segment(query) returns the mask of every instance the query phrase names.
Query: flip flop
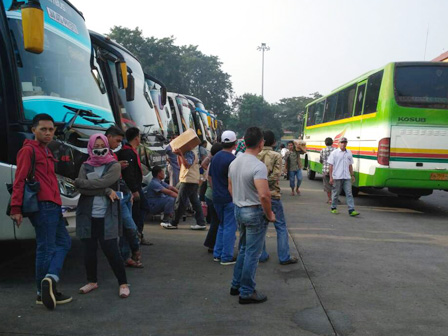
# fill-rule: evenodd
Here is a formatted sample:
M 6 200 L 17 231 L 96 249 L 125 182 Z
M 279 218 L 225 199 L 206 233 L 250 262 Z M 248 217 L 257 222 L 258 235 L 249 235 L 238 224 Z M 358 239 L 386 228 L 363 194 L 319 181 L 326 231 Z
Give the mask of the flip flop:
M 79 294 L 86 294 L 98 288 L 98 284 L 96 283 L 88 283 L 88 284 L 84 286 L 79 289 Z

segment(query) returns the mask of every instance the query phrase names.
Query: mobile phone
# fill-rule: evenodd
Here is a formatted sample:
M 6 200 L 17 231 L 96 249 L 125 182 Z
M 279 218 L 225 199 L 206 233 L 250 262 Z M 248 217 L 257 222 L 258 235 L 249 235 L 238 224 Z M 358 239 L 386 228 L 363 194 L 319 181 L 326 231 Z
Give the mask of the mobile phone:
M 119 199 L 122 200 L 123 198 L 123 193 L 120 191 L 116 191 L 116 193 Z

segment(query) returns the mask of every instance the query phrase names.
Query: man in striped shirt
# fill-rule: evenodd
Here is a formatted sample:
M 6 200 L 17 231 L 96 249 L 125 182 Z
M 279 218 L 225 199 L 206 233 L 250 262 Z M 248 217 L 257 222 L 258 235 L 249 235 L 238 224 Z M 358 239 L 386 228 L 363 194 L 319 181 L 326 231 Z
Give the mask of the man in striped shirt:
M 331 190 L 330 179 L 329 170 L 330 172 L 329 166 L 328 159 L 331 153 L 335 148 L 332 147 L 333 143 L 333 142 L 332 138 L 328 137 L 325 140 L 325 144 L 327 147 L 321 150 L 320 155 L 320 163 L 322 164 L 323 186 L 324 190 L 327 194 L 328 199 L 327 200 L 327 204 L 331 203 Z

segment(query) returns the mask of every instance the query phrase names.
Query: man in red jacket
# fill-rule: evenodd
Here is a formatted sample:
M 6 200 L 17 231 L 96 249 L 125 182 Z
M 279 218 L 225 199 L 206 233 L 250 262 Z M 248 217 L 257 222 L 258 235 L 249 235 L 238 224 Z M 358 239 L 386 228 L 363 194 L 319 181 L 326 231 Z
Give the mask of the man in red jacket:
M 32 156 L 35 155 L 35 180 L 40 183 L 40 190 L 38 194 L 39 212 L 33 213 L 30 217 L 31 222 L 35 229 L 36 235 L 36 266 L 37 304 L 44 304 L 49 310 L 54 309 L 56 305 L 71 302 L 72 298 L 57 291 L 56 286 L 66 256 L 71 246 L 71 240 L 62 217 L 61 204 L 62 204 L 54 168 L 55 159 L 47 146 L 53 139 L 55 128 L 53 118 L 47 114 L 38 114 L 32 120 L 32 131 L 35 136 L 35 140 L 25 140 L 22 148 L 17 154 L 17 165 L 11 202 L 11 218 L 19 228 L 23 220 L 22 205 L 25 182 L 32 163 Z

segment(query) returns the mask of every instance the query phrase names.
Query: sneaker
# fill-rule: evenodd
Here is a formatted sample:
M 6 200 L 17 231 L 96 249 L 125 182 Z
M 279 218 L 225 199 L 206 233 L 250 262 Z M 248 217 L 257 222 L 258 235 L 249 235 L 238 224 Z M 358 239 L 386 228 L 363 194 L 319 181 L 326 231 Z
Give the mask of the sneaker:
M 265 263 L 269 260 L 270 256 L 268 254 L 267 258 L 263 259 L 264 260 L 259 260 L 259 263 Z
M 228 265 L 232 265 L 236 263 L 236 258 L 231 259 L 233 260 L 225 261 L 221 261 L 220 264 L 226 266 Z
M 56 302 L 55 293 L 56 281 L 50 276 L 44 278 L 41 282 L 41 292 L 42 302 L 45 306 L 47 309 L 52 310 L 56 307 Z
M 360 215 L 360 213 L 354 210 L 350 212 L 349 211 L 349 215 L 354 217 Z
M 286 261 L 282 262 L 279 263 L 282 265 L 287 265 L 294 264 L 298 263 L 298 258 L 296 257 L 290 257 L 290 259 Z
M 165 227 L 165 226 L 170 224 L 170 222 L 168 221 L 162 221 L 160 224 L 160 226 Z
M 267 301 L 267 296 L 256 291 L 254 291 L 252 295 L 246 298 L 244 298 L 240 296 L 239 298 L 239 302 L 240 304 L 244 304 L 261 303 Z
M 161 226 L 166 229 L 176 229 L 178 228 L 177 225 L 174 225 L 170 223 L 161 223 Z
M 68 296 L 58 292 L 55 296 L 57 305 L 64 304 L 71 302 L 73 300 L 72 297 Z M 37 295 L 36 302 L 36 304 L 42 305 L 43 304 L 41 295 Z
M 192 225 L 189 227 L 193 230 L 204 230 L 206 229 L 206 225 L 199 225 L 195 224 L 197 225 Z
M 334 214 L 339 214 L 338 210 L 336 209 L 331 209 L 331 213 Z
M 230 290 L 230 294 L 231 296 L 235 296 L 239 295 L 240 291 L 239 293 L 239 288 L 231 287 Z
M 215 262 L 219 262 L 222 260 L 220 258 L 216 257 L 214 257 L 213 260 Z

